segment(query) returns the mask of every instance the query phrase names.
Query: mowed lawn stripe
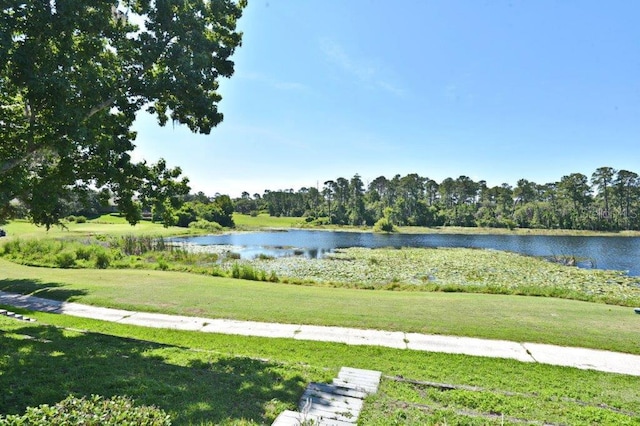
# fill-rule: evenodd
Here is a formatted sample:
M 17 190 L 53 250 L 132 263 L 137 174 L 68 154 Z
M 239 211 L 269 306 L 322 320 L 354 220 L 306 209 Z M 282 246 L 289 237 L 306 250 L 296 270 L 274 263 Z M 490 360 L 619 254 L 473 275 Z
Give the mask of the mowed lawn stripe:
M 303 286 L 248 281 L 177 272 L 137 270 L 50 269 L 22 266 L 0 259 L 0 290 L 36 295 L 49 298 L 123 309 L 217 318 L 301 324 L 327 325 L 398 331 L 454 335 L 577 346 L 640 354 L 640 316 L 634 314 L 633 309 L 616 306 L 551 298 L 455 293 L 399 292 Z

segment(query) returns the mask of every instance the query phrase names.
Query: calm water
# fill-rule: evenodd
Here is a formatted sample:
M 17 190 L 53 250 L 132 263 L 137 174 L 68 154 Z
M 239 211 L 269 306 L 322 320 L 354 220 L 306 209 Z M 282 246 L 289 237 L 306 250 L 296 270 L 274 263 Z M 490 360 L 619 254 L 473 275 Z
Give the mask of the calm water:
M 575 256 L 583 260 L 577 266 L 628 271 L 629 275 L 640 276 L 640 237 L 604 237 L 493 235 L 469 235 L 433 234 L 427 235 L 362 233 L 323 231 L 291 230 L 282 232 L 263 232 L 175 238 L 174 241 L 202 245 L 228 245 L 239 246 L 238 251 L 243 258 L 252 258 L 260 254 L 275 256 L 303 255 L 312 258 L 321 257 L 337 248 L 358 247 L 378 248 L 383 247 L 464 247 L 494 249 L 536 256 Z

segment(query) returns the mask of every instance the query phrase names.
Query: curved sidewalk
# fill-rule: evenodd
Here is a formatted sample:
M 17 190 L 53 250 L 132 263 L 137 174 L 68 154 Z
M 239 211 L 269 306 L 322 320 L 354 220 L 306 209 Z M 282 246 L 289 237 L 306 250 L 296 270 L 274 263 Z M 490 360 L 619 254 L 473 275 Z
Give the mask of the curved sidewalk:
M 524 362 L 536 362 L 546 364 L 596 370 L 606 372 L 640 376 L 640 355 L 635 355 L 599 350 L 532 343 L 525 343 L 464 337 L 433 335 L 325 326 L 268 323 L 192 317 L 131 311 L 90 306 L 76 303 L 57 301 L 31 296 L 8 293 L 0 291 L 0 305 L 8 305 L 35 311 L 63 314 L 140 326 L 226 334 L 344 343 L 350 345 L 368 345 L 413 350 L 512 359 Z

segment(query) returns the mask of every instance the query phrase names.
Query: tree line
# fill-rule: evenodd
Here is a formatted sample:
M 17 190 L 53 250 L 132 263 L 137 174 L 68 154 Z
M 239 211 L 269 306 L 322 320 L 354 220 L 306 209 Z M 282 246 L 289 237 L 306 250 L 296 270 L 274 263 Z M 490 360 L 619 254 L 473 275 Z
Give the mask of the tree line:
M 632 171 L 615 169 L 611 167 L 600 167 L 589 176 L 579 173 L 572 173 L 555 182 L 541 184 L 525 179 L 519 179 L 514 187 L 506 183 L 489 187 L 485 180 L 476 181 L 466 176 L 445 179 L 440 182 L 414 173 L 405 176 L 397 175 L 390 179 L 381 175 L 366 185 L 357 173 L 350 180 L 342 177 L 324 182 L 322 187 L 305 187 L 298 190 L 265 190 L 263 195 L 244 193 L 233 202 L 237 212 L 248 214 L 264 211 L 273 216 L 306 217 L 307 221 L 322 224 L 353 225 L 373 225 L 382 219 L 394 225 L 405 226 L 448 226 L 593 230 L 613 231 L 620 230 L 640 230 L 640 176 Z

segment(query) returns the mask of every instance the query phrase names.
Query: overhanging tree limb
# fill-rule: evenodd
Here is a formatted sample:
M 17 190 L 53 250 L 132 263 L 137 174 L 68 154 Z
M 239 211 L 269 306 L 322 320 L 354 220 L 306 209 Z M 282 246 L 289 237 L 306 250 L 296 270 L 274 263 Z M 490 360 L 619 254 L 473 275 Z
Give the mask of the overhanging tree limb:
M 138 207 L 131 199 L 148 176 L 141 165 L 134 165 L 128 152 L 134 148 L 135 133 L 130 130 L 136 113 L 147 104 L 163 125 L 170 118 L 175 122 L 188 125 L 193 132 L 208 133 L 223 119 L 216 106 L 221 98 L 217 91 L 219 78 L 233 75 L 233 63 L 229 58 L 242 41 L 236 25 L 247 2 L 227 0 L 196 0 L 141 2 L 127 2 L 128 22 L 119 11 L 124 3 L 117 0 L 96 0 L 89 2 L 53 2 L 5 1 L 0 10 L 0 32 L 11 37 L 0 37 L 0 141 L 0 202 L 7 202 L 8 194 L 16 194 L 31 210 L 34 221 L 47 224 L 55 223 L 60 217 L 57 198 L 65 196 L 65 192 L 89 183 L 111 190 L 123 209 L 129 213 Z M 53 153 L 59 161 L 48 161 L 47 152 Z M 140 29 L 131 22 L 145 21 Z

